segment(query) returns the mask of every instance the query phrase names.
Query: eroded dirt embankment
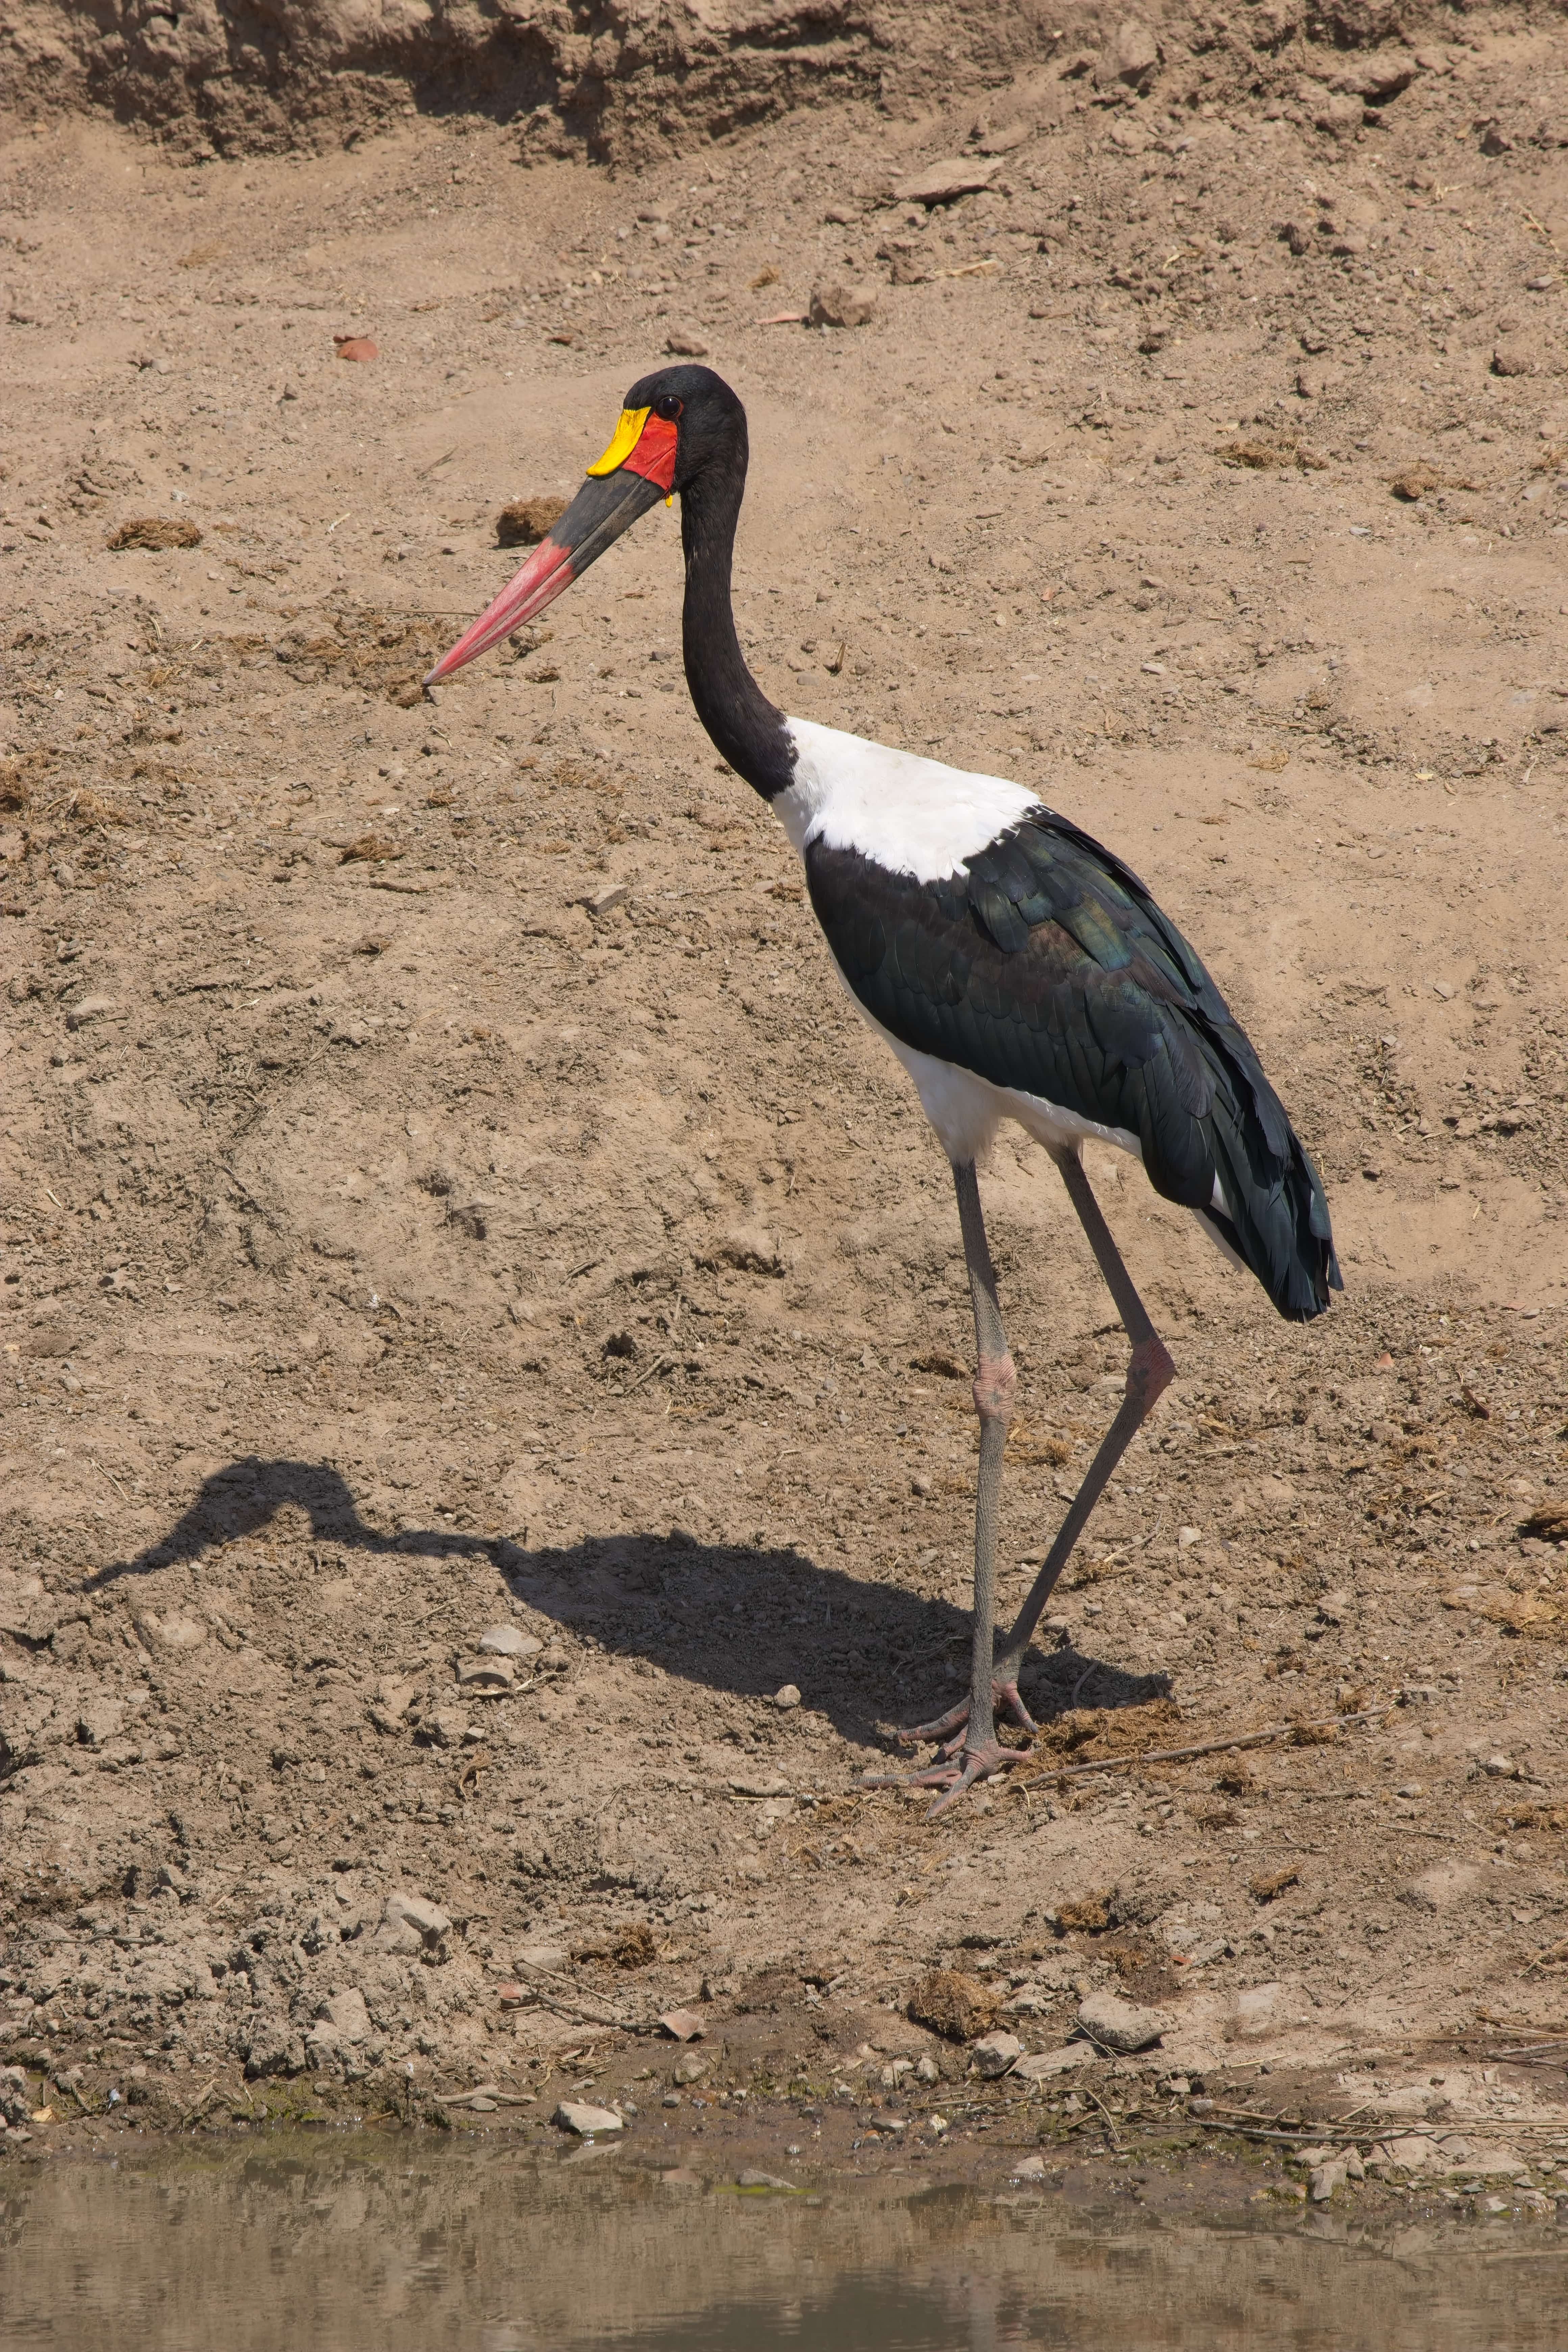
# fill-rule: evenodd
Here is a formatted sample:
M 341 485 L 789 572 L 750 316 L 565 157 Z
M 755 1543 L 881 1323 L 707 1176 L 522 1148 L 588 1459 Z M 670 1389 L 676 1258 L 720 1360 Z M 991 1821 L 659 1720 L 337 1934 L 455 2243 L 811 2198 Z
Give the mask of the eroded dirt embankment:
M 1349 52 L 1305 32 L 1077 49 L 944 110 L 800 109 L 690 163 L 520 168 L 510 128 L 411 120 L 353 150 L 181 166 L 137 135 L 80 121 L 14 142 L 0 161 L 7 407 L 0 782 L 5 1384 L 0 1392 L 0 1992 L 24 2150 L 83 2110 L 178 2122 L 480 2096 L 541 2122 L 576 2087 L 715 2129 L 648 2021 L 696 2007 L 716 2086 L 824 2109 L 824 2147 L 1006 2119 L 1067 2151 L 1100 2127 L 1197 2130 L 1194 2097 L 1309 2107 L 1454 2186 L 1505 2157 L 1546 2193 L 1563 2081 L 1549 2061 L 1563 1946 L 1564 717 L 1562 48 L 1524 22 Z M 718 766 L 680 689 L 674 527 L 655 514 L 521 646 L 421 702 L 417 676 L 516 563 L 493 529 L 503 499 L 570 489 L 636 378 L 672 342 L 702 344 L 749 403 L 754 463 L 736 569 L 742 635 L 769 691 L 804 713 L 1031 782 L 1131 857 L 1215 969 L 1326 1171 L 1348 1289 L 1321 1325 L 1289 1328 L 1110 1153 L 1092 1171 L 1181 1372 L 1072 1564 L 1026 1685 L 1048 1730 L 1020 1780 L 939 1822 L 858 1777 L 963 1672 L 973 1461 L 968 1307 L 947 1175 L 892 1066 L 841 1001 L 773 820 Z M 1007 1143 L 984 1181 L 1023 1391 L 1006 1483 L 1006 1593 L 1018 1594 L 1118 1396 L 1126 1350 L 1048 1168 Z M 973 2051 L 909 2020 L 915 1987 L 956 1961 L 1045 2073 L 982 2085 Z M 1158 2011 L 1162 2042 L 1073 2080 L 1083 1998 L 1119 1988 Z M 869 323 L 837 334 L 765 323 L 835 279 L 869 290 Z M 906 173 L 946 156 L 973 192 L 928 205 L 893 198 Z
M 1042 5 L 1042 0 L 931 0 L 920 6 L 831 0 L 636 0 L 610 14 L 584 0 L 511 0 L 499 9 L 460 0 L 368 7 L 345 0 L 292 0 L 265 8 L 245 0 L 148 5 L 142 0 L 16 0 L 0 32 L 0 108 L 46 117 L 90 110 L 152 131 L 193 159 L 351 142 L 417 111 L 510 124 L 525 160 L 580 153 L 624 163 L 730 137 L 796 109 L 857 100 L 897 119 L 973 92 L 980 104 L 1021 76 L 1110 53 L 1108 74 L 1149 85 L 1157 55 L 1172 97 L 1193 105 L 1289 92 L 1316 51 L 1345 59 L 1447 37 L 1461 18 L 1426 0 L 1268 0 L 1231 19 L 1210 10 Z M 1348 91 L 1385 101 L 1389 76 L 1357 77 L 1352 61 Z

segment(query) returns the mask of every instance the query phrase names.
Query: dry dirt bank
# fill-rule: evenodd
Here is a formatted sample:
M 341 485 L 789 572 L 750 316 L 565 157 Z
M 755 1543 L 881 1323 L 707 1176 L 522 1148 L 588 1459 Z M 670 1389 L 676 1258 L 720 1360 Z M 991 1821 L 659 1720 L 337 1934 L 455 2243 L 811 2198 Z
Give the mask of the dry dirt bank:
M 1092 5 L 1050 13 L 1034 0 L 941 0 L 918 7 L 842 0 L 638 0 L 611 11 L 575 0 L 511 0 L 498 9 L 462 0 L 403 0 L 394 7 L 292 0 L 258 8 L 251 0 L 196 0 L 187 7 L 18 0 L 0 37 L 0 102 L 48 116 L 90 110 L 152 131 L 176 152 L 199 159 L 355 140 L 416 112 L 485 117 L 510 127 L 525 159 L 577 153 L 623 161 L 731 135 L 797 108 L 856 99 L 905 110 L 969 87 L 1003 85 L 1019 66 L 1050 58 L 1063 42 L 1100 41 L 1119 17 Z M 1394 20 L 1386 0 L 1341 0 L 1321 12 L 1278 5 L 1237 42 L 1208 41 L 1268 68 L 1310 26 L 1315 37 L 1357 43 L 1382 37 Z
M 23 2129 L 47 2063 L 57 2114 L 133 2098 L 168 2118 L 416 2099 L 492 2081 L 547 2117 L 563 2083 L 626 2087 L 655 2046 L 603 2023 L 700 2001 L 726 2064 L 864 2116 L 897 2054 L 931 2054 L 950 2108 L 957 2061 L 901 2015 L 934 1960 L 986 1973 L 1023 2042 L 1061 2046 L 1086 1986 L 1131 1984 L 1166 2013 L 1164 2045 L 1110 2084 L 1168 2102 L 1274 2070 L 1366 2126 L 1452 2132 L 1428 2167 L 1547 2159 L 1562 2075 L 1487 2057 L 1560 2016 L 1563 1445 L 1564 826 L 1561 45 L 1477 17 L 1380 105 L 1320 79 L 1190 110 L 1060 74 L 993 96 L 1012 142 L 985 192 L 929 214 L 886 200 L 899 173 L 963 145 L 973 112 L 897 121 L 846 106 L 617 182 L 562 163 L 521 174 L 506 132 L 419 124 L 352 154 L 178 169 L 114 131 L 80 125 L 13 142 L 5 157 L 4 1112 L 5 1367 L 0 1591 L 1 1978 Z M 516 561 L 492 543 L 504 498 L 568 488 L 669 336 L 703 342 L 750 404 L 755 460 L 738 563 L 742 628 L 764 681 L 795 710 L 1029 777 L 1143 869 L 1237 1003 L 1330 1180 L 1348 1292 L 1320 1326 L 1286 1329 L 1126 1168 L 1093 1170 L 1182 1372 L 1074 1564 L 1028 1686 L 1052 1721 L 1037 1768 L 932 1828 L 900 1797 L 854 1793 L 887 1720 L 930 1703 L 963 1660 L 973 1453 L 967 1310 L 947 1176 L 893 1070 L 832 985 L 781 838 L 700 735 L 678 681 L 674 520 L 659 514 L 551 615 L 552 634 L 421 703 L 413 681 Z M 1016 1591 L 1111 1410 L 1124 1353 L 1048 1170 L 1007 1144 L 988 1189 L 1026 1402 L 1005 1505 Z M 1350 1714 L 1339 1735 L 1096 1778 L 1065 1765 Z M 878 285 L 874 322 L 840 335 L 757 324 L 834 276 Z M 521 1636 L 508 1695 L 471 1680 L 495 1625 Z M 193 524 L 199 545 L 108 551 L 122 524 Z M 374 363 L 338 362 L 332 333 L 374 335 Z M 1047 2079 L 1028 2114 L 1079 2122 Z

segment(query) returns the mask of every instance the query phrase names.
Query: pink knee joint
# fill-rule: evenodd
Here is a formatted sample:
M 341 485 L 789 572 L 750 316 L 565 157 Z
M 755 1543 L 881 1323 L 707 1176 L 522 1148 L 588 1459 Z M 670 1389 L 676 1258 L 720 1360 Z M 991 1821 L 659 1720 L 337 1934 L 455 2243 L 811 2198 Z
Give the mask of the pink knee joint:
M 982 1359 L 972 1391 L 975 1408 L 981 1419 L 999 1418 L 1011 1420 L 1016 1389 L 1016 1372 L 1010 1354 L 998 1359 Z

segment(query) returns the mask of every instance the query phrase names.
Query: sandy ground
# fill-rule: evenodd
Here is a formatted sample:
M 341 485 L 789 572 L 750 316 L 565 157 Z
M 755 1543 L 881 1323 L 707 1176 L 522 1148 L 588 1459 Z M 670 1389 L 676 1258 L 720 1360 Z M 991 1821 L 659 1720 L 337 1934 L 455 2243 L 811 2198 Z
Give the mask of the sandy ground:
M 1562 2069 L 1493 2063 L 1562 2020 L 1564 1422 L 1565 352 L 1561 38 L 1480 20 L 1377 105 L 1312 82 L 1268 103 L 1106 105 L 1075 64 L 991 96 L 992 188 L 929 212 L 889 196 L 905 170 L 964 149 L 977 117 L 814 113 L 637 175 L 519 164 L 501 132 L 427 121 L 327 159 L 176 165 L 120 131 L 81 124 L 11 141 L 0 166 L 4 346 L 4 1416 L 0 1539 L 0 1968 L 16 2147 L 89 2109 L 210 2120 L 494 2086 L 542 2120 L 563 2084 L 651 2082 L 647 2024 L 673 2002 L 700 2010 L 716 2084 L 801 2084 L 828 2117 L 972 2098 L 963 2053 L 903 2014 L 929 1967 L 958 1961 L 1031 2051 L 1062 2046 L 1087 1990 L 1119 1985 L 1160 2009 L 1164 2042 L 1121 2073 L 1174 2115 L 1273 2068 L 1329 2112 L 1426 2134 L 1426 2170 L 1549 2160 Z M 1029 1767 L 940 1821 L 856 1780 L 963 1675 L 973 1445 L 967 1299 L 948 1174 L 900 1074 L 836 988 L 783 835 L 700 735 L 679 678 L 675 519 L 655 514 L 518 648 L 421 700 L 416 678 L 516 564 L 493 530 L 504 499 L 569 490 L 668 340 L 701 344 L 749 404 L 754 456 L 737 563 L 740 625 L 763 683 L 791 710 L 1026 779 L 1141 868 L 1237 1004 L 1329 1182 L 1347 1291 L 1322 1322 L 1294 1329 L 1110 1153 L 1090 1169 L 1180 1372 L 1070 1567 L 1025 1683 L 1048 1727 Z M 1052 1171 L 1019 1138 L 984 1180 L 1025 1406 L 1009 1452 L 1005 1599 L 1020 1596 L 1116 1401 L 1126 1350 Z M 839 332 L 759 323 L 835 279 L 876 289 L 872 322 Z M 1279 1731 L 1253 1751 L 1075 1775 L 1070 1766 Z M 192 524 L 199 545 L 109 550 L 123 524 Z M 1049 2078 L 1029 2113 L 1077 2127 Z

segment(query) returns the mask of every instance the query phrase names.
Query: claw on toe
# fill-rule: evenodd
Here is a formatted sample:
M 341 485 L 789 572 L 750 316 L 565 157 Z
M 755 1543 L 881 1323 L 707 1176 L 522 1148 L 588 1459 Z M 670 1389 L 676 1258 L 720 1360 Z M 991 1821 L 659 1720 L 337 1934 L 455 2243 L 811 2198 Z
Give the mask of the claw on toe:
M 930 1765 L 911 1774 L 863 1775 L 860 1786 L 935 1790 L 940 1792 L 926 1818 L 934 1818 L 977 1781 L 1014 1768 L 1031 1753 L 1029 1748 L 1005 1748 L 995 1736 L 994 1720 L 998 1716 L 1033 1735 L 1039 1729 L 1019 1695 L 1016 1672 L 1001 1670 L 992 1683 L 993 1716 L 981 1744 L 970 1746 L 972 1709 L 968 1696 L 938 1718 L 918 1726 L 900 1728 L 895 1736 L 902 1745 L 938 1742 L 939 1755 Z
M 926 1813 L 926 1820 L 936 1819 L 977 1782 L 1010 1769 L 1026 1759 L 1028 1749 L 1005 1748 L 994 1738 L 975 1750 L 963 1749 L 960 1759 L 950 1765 L 936 1766 L 912 1777 L 909 1784 L 913 1787 L 929 1787 L 941 1791 Z
M 944 1715 L 921 1725 L 899 1727 L 895 1735 L 901 1745 L 911 1746 L 934 1741 L 946 1741 L 955 1733 L 962 1735 L 967 1724 L 969 1713 L 969 1701 L 965 1700 Z
M 966 1730 L 971 1712 L 968 1697 L 942 1716 L 928 1723 L 898 1730 L 897 1738 L 904 1745 L 915 1745 L 929 1741 L 950 1742 L 947 1753 L 956 1756 L 963 1743 L 952 1736 Z M 993 1702 L 995 1711 L 1027 1733 L 1036 1734 L 1039 1728 L 1021 1697 L 1015 1675 L 993 1683 Z
M 860 1784 L 864 1788 L 928 1789 L 940 1792 L 924 1818 L 933 1820 L 978 1781 L 1011 1769 L 1027 1759 L 1030 1749 L 1006 1748 L 994 1737 L 976 1749 L 969 1749 L 962 1737 L 944 1748 L 942 1759 L 915 1773 L 863 1775 Z

